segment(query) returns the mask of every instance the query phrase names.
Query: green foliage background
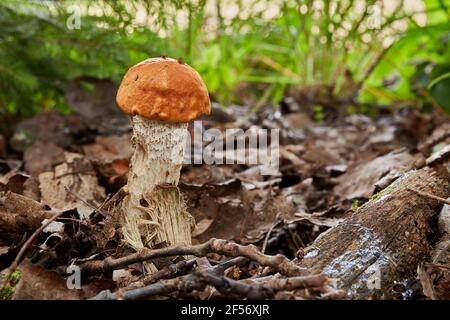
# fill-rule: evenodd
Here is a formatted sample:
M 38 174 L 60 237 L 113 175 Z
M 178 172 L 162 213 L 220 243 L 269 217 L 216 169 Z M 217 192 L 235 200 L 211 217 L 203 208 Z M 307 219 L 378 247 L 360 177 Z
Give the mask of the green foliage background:
M 425 0 L 422 12 L 405 10 L 404 1 L 395 1 L 395 8 L 389 12 L 383 10 L 377 26 L 373 28 L 374 5 L 383 8 L 383 1 L 366 1 L 338 0 L 235 0 L 71 1 L 27 1 L 5 0 L 0 2 L 0 112 L 26 116 L 45 110 L 55 109 L 69 111 L 64 102 L 64 90 L 69 81 L 81 76 L 111 78 L 118 83 L 128 67 L 148 57 L 162 55 L 181 57 L 198 70 L 204 79 L 214 99 L 224 104 L 235 102 L 259 106 L 267 102 L 277 103 L 288 89 L 297 88 L 330 96 L 344 106 L 381 104 L 388 105 L 404 104 L 424 108 L 436 108 L 450 111 L 450 48 L 450 0 Z M 69 29 L 66 24 L 73 16 L 75 9 L 81 12 L 80 29 Z M 419 25 L 416 18 L 418 14 L 426 14 L 426 25 Z M 236 14 L 224 14 L 231 5 Z M 137 16 L 144 16 L 138 23 Z

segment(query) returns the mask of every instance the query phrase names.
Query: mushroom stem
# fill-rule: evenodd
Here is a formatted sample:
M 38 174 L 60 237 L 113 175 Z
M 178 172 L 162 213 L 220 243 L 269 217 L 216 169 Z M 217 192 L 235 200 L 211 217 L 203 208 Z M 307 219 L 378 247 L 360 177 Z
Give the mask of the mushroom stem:
M 128 182 L 128 188 L 129 194 L 123 203 L 123 207 L 125 222 L 122 229 L 125 241 L 129 245 L 137 250 L 164 242 L 168 245 L 191 245 L 191 228 L 193 224 L 193 218 L 188 212 L 182 194 L 177 187 L 183 162 L 187 133 L 187 123 L 166 123 L 150 120 L 137 115 L 132 118 L 133 124 L 133 133 L 132 142 L 135 149 L 131 161 Z

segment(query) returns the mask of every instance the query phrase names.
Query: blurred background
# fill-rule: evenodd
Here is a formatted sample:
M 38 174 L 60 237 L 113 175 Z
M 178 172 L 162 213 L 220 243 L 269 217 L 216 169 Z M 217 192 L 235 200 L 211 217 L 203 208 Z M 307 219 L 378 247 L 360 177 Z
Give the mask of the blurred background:
M 178 185 L 196 222 L 192 243 L 202 243 L 214 237 L 259 246 L 262 252 L 300 259 L 305 255 L 330 258 L 329 262 L 312 264 L 349 283 L 352 292 L 360 291 L 350 281 L 358 281 L 369 288 L 368 275 L 380 269 L 393 277 L 383 281 L 379 297 L 385 299 L 450 299 L 448 228 L 438 231 L 438 206 L 400 190 L 416 177 L 432 193 L 431 199 L 450 195 L 438 171 L 423 169 L 429 156 L 450 148 L 450 0 L 206 0 L 52 1 L 0 0 L 0 194 L 16 195 L 23 205 L 0 199 L 0 271 L 10 266 L 23 247 L 24 233 L 30 234 L 40 226 L 40 219 L 25 225 L 32 207 L 64 210 L 60 231 L 43 232 L 27 256 L 48 269 L 60 270 L 77 262 L 103 258 L 111 254 L 124 257 L 129 252 L 122 245 L 120 228 L 113 223 L 128 180 L 132 130 L 130 119 L 114 104 L 118 86 L 129 67 L 147 58 L 164 55 L 183 60 L 199 71 L 209 89 L 213 112 L 201 122 L 204 129 L 214 128 L 227 135 L 227 129 L 278 129 L 279 139 L 269 141 L 279 143 L 279 170 L 270 176 L 260 174 L 259 165 L 246 165 L 243 152 L 238 164 L 184 164 Z M 0 293 L 1 298 L 66 299 L 80 290 L 54 292 L 65 285 L 43 283 L 43 271 L 23 272 L 21 283 L 33 283 L 29 292 L 12 288 Z M 233 276 L 252 279 L 267 272 L 253 263 L 233 270 Z M 351 245 L 336 245 L 334 233 L 322 233 L 349 220 L 341 244 L 351 240 Z M 395 181 L 399 185 L 398 198 L 379 195 Z M 323 291 L 305 290 L 305 296 L 280 295 L 281 299 L 313 298 Z M 129 279 L 145 279 L 138 265 L 128 267 Z M 358 224 L 351 220 L 354 212 L 365 214 Z M 395 210 L 373 211 L 382 202 Z M 27 213 L 27 218 L 11 219 L 9 214 Z M 449 216 L 447 205 L 441 213 L 440 221 Z M 132 282 L 112 282 L 113 289 Z M 212 290 L 191 297 L 211 297 Z M 183 290 L 173 296 L 190 298 Z M 369 200 L 377 205 L 360 207 Z M 212 144 L 204 138 L 203 147 Z M 105 288 L 91 288 L 97 293 Z
M 224 106 L 235 104 L 247 106 L 251 113 L 267 105 L 277 106 L 286 96 L 295 96 L 311 113 L 315 120 L 322 121 L 329 109 L 341 113 L 361 112 L 370 115 L 386 109 L 401 107 L 421 108 L 425 111 L 436 110 L 441 113 L 450 112 L 450 0 L 395 0 L 387 1 L 341 0 L 202 0 L 58 1 L 30 1 L 2 0 L 0 4 L 0 116 L 4 119 L 28 117 L 39 112 L 53 110 L 70 113 L 67 91 L 75 80 L 83 91 L 94 92 L 98 81 L 119 84 L 128 67 L 148 57 L 164 55 L 183 59 L 198 70 L 208 86 L 212 100 Z

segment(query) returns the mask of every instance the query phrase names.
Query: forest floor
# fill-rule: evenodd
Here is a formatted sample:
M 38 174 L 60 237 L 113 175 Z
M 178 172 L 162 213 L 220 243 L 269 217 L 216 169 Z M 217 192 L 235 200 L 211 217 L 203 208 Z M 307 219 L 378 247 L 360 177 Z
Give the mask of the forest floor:
M 207 299 L 226 298 L 329 299 L 357 298 L 396 299 L 450 299 L 450 212 L 445 200 L 450 194 L 446 173 L 442 173 L 446 166 L 445 152 L 441 152 L 439 162 L 429 156 L 443 150 L 450 141 L 450 122 L 442 116 L 411 109 L 402 109 L 369 117 L 361 114 L 343 115 L 326 111 L 323 122 L 313 121 L 311 112 L 297 104 L 294 98 L 287 98 L 279 110 L 264 108 L 239 125 L 243 130 L 251 127 L 280 129 L 280 151 L 279 174 L 262 176 L 254 165 L 187 165 L 183 167 L 179 187 L 196 222 L 193 232 L 193 247 L 171 249 L 162 244 L 138 257 L 120 241 L 120 229 L 108 208 L 112 200 L 126 183 L 129 161 L 132 153 L 130 121 L 115 110 L 112 99 L 95 99 L 74 89 L 66 96 L 74 112 L 67 116 L 54 112 L 46 112 L 12 125 L 0 137 L 0 266 L 3 299 L 85 299 L 94 297 L 106 299 L 134 299 L 158 297 Z M 204 128 L 232 129 L 248 110 L 235 105 L 223 110 L 215 104 L 213 114 L 204 120 Z M 67 281 L 76 271 L 75 266 L 82 266 L 81 290 L 68 289 Z M 150 258 L 160 271 L 149 275 L 144 273 L 143 261 Z M 233 242 L 208 241 L 212 238 L 228 240 Z M 122 256 L 126 263 L 113 265 Z M 402 225 L 401 232 L 394 228 Z M 394 211 L 402 214 L 394 217 Z

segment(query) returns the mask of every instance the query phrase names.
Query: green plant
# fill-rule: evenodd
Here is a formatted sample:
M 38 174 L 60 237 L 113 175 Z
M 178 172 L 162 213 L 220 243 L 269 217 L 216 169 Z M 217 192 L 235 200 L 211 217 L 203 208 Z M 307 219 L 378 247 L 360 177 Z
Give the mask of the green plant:
M 385 55 L 364 84 L 365 90 L 360 99 L 365 102 L 377 102 L 387 104 L 394 104 L 405 100 L 409 105 L 428 109 L 434 109 L 450 111 L 450 98 L 449 94 L 450 82 L 445 74 L 450 71 L 450 49 L 449 45 L 450 33 L 450 19 L 449 1 L 439 0 L 425 1 L 427 16 L 427 25 L 420 27 L 412 17 L 408 17 L 407 21 L 409 25 L 407 30 L 386 51 Z
M 164 55 L 183 58 L 201 73 L 214 99 L 225 104 L 232 102 L 253 104 L 253 111 L 267 103 L 278 103 L 287 90 L 299 88 L 307 93 L 310 105 L 344 107 L 347 111 L 360 110 L 370 113 L 372 104 L 394 105 L 403 102 L 425 108 L 435 107 L 448 110 L 449 60 L 448 37 L 450 0 L 432 0 L 424 2 L 425 7 L 412 10 L 405 6 L 405 1 L 398 1 L 389 9 L 386 1 L 326 0 L 197 0 L 69 1 L 45 2 L 4 0 L 0 5 L 0 111 L 26 116 L 40 111 L 54 109 L 68 111 L 63 99 L 66 83 L 80 76 L 111 78 L 118 83 L 127 67 L 150 56 Z M 70 30 L 66 24 L 72 13 L 70 9 L 73 4 L 80 6 L 81 28 Z
M 353 201 L 352 199 L 351 208 L 354 212 L 355 211 L 361 206 L 360 201 L 358 199 L 354 199 Z
M 16 269 L 9 277 L 5 284 L 1 287 L 0 292 L 0 300 L 7 300 L 11 299 L 15 291 L 15 287 L 19 281 L 21 277 L 21 272 L 17 270 Z

